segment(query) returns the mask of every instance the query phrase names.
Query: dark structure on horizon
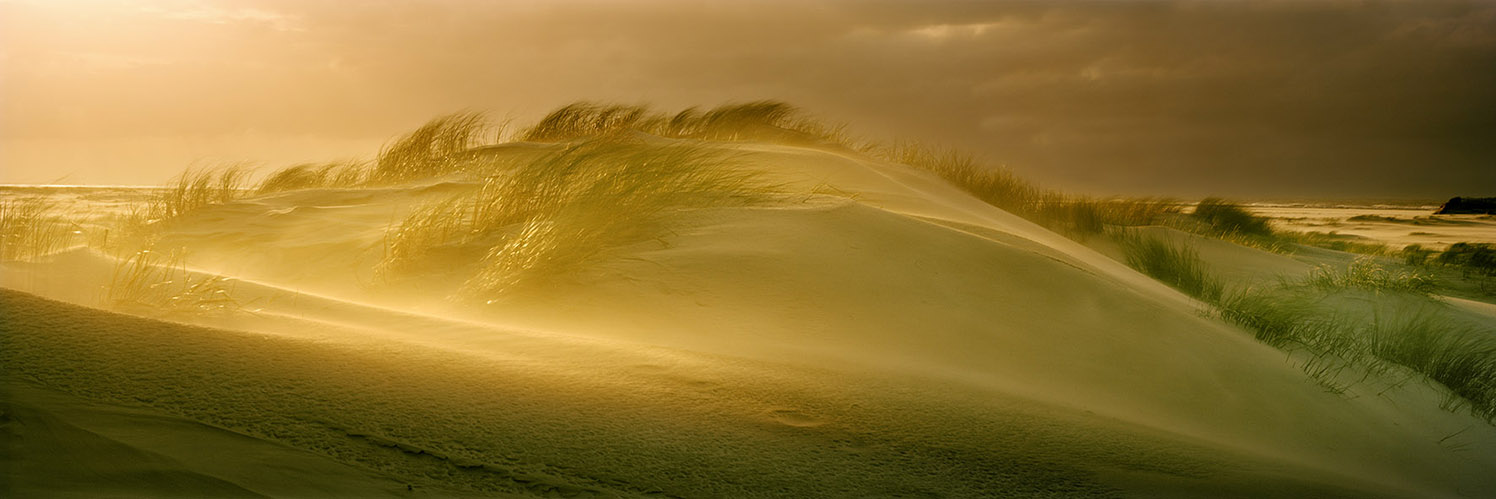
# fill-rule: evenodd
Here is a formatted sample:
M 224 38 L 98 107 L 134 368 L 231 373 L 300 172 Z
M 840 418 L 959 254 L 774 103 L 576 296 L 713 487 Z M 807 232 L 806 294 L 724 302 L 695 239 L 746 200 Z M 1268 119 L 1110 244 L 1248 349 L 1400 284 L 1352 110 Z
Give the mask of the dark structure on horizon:
M 1442 205 L 1434 214 L 1496 214 L 1496 197 L 1476 198 L 1454 197 Z

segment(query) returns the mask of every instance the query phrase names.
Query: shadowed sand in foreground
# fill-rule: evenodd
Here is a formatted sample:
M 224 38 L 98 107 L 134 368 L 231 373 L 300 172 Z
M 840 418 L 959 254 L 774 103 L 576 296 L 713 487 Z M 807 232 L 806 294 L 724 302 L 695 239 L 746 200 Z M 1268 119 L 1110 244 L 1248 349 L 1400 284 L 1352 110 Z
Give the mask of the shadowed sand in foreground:
M 1440 409 L 1448 394 L 1433 383 L 1367 383 L 1332 394 L 1284 354 L 1206 312 L 1207 306 L 1118 262 L 1103 243 L 1081 244 L 977 198 L 934 174 L 832 145 L 701 140 L 615 133 L 567 142 L 521 142 L 456 151 L 451 169 L 423 176 L 392 168 L 385 181 L 263 190 L 190 206 L 153 204 L 161 216 L 138 224 L 155 246 L 132 256 L 76 246 L 0 268 L 0 373 L 5 381 L 6 486 L 17 495 L 273 496 L 503 495 L 723 497 L 1470 496 L 1496 489 L 1496 428 L 1468 413 Z M 1262 282 L 1308 264 L 1214 239 L 1198 242 L 1208 263 L 1234 282 Z M 150 260 L 164 248 L 182 249 L 186 262 Z
M 1229 448 L 1091 414 L 919 380 L 815 371 L 764 363 L 723 361 L 665 351 L 609 351 L 605 361 L 563 363 L 560 359 L 495 358 L 376 344 L 358 346 L 208 329 L 123 316 L 2 291 L 6 432 L 17 460 L 6 466 L 8 487 L 22 497 L 123 492 L 144 496 L 360 496 L 494 492 L 684 496 L 758 494 L 893 496 L 897 495 L 1106 496 L 1140 493 L 1348 496 L 1403 495 L 1414 491 Z M 567 345 L 559 349 L 594 358 L 599 345 Z M 41 384 L 77 392 L 69 396 Z

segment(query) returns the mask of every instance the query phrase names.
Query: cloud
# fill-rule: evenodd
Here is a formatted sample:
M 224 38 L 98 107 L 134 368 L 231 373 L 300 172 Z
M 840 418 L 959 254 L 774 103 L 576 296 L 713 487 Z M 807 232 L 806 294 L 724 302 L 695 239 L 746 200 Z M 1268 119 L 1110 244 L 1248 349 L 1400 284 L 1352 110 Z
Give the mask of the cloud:
M 1239 195 L 1442 196 L 1496 180 L 1496 4 L 1474 1 L 1305 2 L 1279 0 L 1114 2 L 685 2 L 491 2 L 454 0 L 361 2 L 285 1 L 174 4 L 143 14 L 139 31 L 98 20 L 92 35 L 64 37 L 33 29 L 5 35 L 5 136 L 78 140 L 134 134 L 201 136 L 261 132 L 367 140 L 392 135 L 435 114 L 475 107 L 532 119 L 551 107 L 576 99 L 652 102 L 668 108 L 765 97 L 789 100 L 874 136 L 919 138 L 968 148 L 1048 183 L 1096 192 Z M 100 54 L 98 61 L 151 61 L 149 67 L 99 64 L 90 72 L 45 65 L 53 52 Z M 62 16 L 71 23 L 90 23 L 88 10 Z
M 205 23 L 222 25 L 239 24 L 250 24 L 261 25 L 277 31 L 300 31 L 304 30 L 295 17 L 280 12 L 254 7 L 225 7 L 206 2 L 163 2 L 142 4 L 137 7 L 141 13 L 165 19 Z

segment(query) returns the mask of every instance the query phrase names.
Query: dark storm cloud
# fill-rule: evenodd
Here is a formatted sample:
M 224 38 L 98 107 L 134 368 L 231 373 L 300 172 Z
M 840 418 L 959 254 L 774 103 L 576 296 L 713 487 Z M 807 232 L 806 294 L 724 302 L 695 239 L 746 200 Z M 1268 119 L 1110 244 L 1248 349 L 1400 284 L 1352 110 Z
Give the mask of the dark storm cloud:
M 99 71 L 125 82 L 107 92 L 91 89 L 77 72 L 26 73 L 7 68 L 6 112 L 23 116 L 4 133 L 41 136 L 151 130 L 161 134 L 233 133 L 243 129 L 343 137 L 383 137 L 436 114 L 464 107 L 514 112 L 526 119 L 572 99 L 651 102 L 667 108 L 764 97 L 788 100 L 873 136 L 918 138 L 966 148 L 1048 183 L 1095 192 L 1239 195 L 1440 196 L 1496 190 L 1496 6 L 1483 2 L 1205 2 L 586 2 L 582 3 L 398 2 L 360 3 L 287 1 L 226 4 L 171 4 L 152 12 L 127 13 L 163 27 L 141 36 L 211 47 L 207 52 L 140 47 L 112 50 L 106 38 L 89 47 L 68 40 L 68 53 L 90 53 Z M 11 96 L 58 91 L 68 113 L 48 104 L 15 104 Z M 7 51 L 7 61 L 46 59 L 50 45 Z

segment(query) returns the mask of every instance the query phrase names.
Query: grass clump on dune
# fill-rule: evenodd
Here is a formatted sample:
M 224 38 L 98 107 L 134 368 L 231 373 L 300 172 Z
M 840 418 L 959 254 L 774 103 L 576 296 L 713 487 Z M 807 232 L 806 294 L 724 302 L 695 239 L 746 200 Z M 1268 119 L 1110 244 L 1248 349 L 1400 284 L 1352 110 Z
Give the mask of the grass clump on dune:
M 1251 236 L 1269 236 L 1273 234 L 1265 219 L 1252 214 L 1245 209 L 1234 203 L 1218 198 L 1212 198 L 1202 199 L 1196 206 L 1191 216 L 1206 223 L 1218 233 L 1227 234 L 1241 234 Z
M 1496 274 L 1496 246 L 1485 243 L 1476 243 L 1460 242 L 1452 245 L 1433 260 L 1439 264 L 1458 267 L 1466 278 L 1473 276 L 1486 278 L 1487 281 Z
M 1427 294 L 1433 281 L 1422 274 L 1389 272 L 1368 256 L 1356 260 L 1344 271 L 1326 267 L 1318 268 L 1302 279 L 1281 281 L 1276 287 L 1241 290 L 1223 295 L 1216 305 L 1222 318 L 1251 330 L 1260 341 L 1288 351 L 1308 352 L 1311 361 L 1305 371 L 1332 391 L 1345 391 L 1351 383 L 1346 382 L 1341 371 L 1358 370 L 1367 373 L 1385 372 L 1392 366 L 1415 373 L 1446 388 L 1451 397 L 1466 402 L 1473 413 L 1488 420 L 1496 420 L 1496 337 L 1457 322 L 1444 312 L 1446 305 Z
M 1219 304 L 1220 317 L 1253 331 L 1258 340 L 1289 352 L 1305 352 L 1310 358 L 1301 367 L 1319 383 L 1334 392 L 1345 392 L 1353 384 L 1370 378 L 1370 374 L 1404 370 L 1442 386 L 1451 399 L 1443 405 L 1452 409 L 1462 400 L 1474 415 L 1496 422 L 1496 338 L 1450 319 L 1434 307 L 1411 311 L 1393 308 L 1378 302 L 1371 302 L 1359 314 L 1338 313 L 1325 304 L 1354 297 L 1355 289 L 1326 292 L 1318 288 L 1290 286 L 1276 289 L 1245 290 L 1227 295 Z M 1363 373 L 1359 378 L 1347 380 L 1346 371 Z
M 1388 245 L 1353 236 L 1339 234 L 1333 231 L 1327 233 L 1310 231 L 1311 232 L 1283 232 L 1274 234 L 1274 239 L 1279 240 L 1285 243 L 1298 244 L 1363 255 L 1389 255 L 1394 253 Z
M 158 237 L 164 223 L 211 205 L 230 202 L 245 196 L 252 191 L 246 188 L 251 171 L 243 166 L 235 165 L 219 168 L 189 169 L 174 177 L 164 186 L 153 191 L 149 199 L 131 208 L 129 213 L 119 218 L 100 240 L 100 248 L 110 252 L 128 254 L 151 246 Z
M 230 281 L 222 276 L 196 276 L 187 270 L 182 251 L 163 253 L 147 249 L 139 251 L 117 262 L 104 298 L 105 307 L 120 311 L 153 316 L 184 316 L 221 315 L 237 311 L 243 306 L 232 297 Z
M 692 107 L 672 115 L 656 112 L 643 105 L 607 105 L 585 102 L 569 104 L 552 112 L 520 134 L 520 140 L 532 142 L 563 142 L 624 132 L 638 132 L 662 137 L 725 141 L 745 140 L 842 142 L 842 128 L 828 125 L 805 116 L 794 106 L 778 101 L 756 101 L 723 105 L 704 111 Z
M 1035 184 L 1018 176 L 1006 168 L 982 164 L 976 157 L 954 149 L 942 149 L 915 143 L 897 143 L 869 149 L 874 155 L 889 161 L 934 173 L 988 204 L 1021 216 L 1036 214 L 1045 191 Z
M 619 137 L 605 137 L 573 143 L 532 162 L 520 164 L 487 178 L 481 189 L 420 209 L 388 232 L 384 258 L 376 272 L 388 280 L 435 266 L 457 265 L 474 269 L 459 294 L 463 299 L 491 300 L 516 287 L 575 272 L 612 248 L 659 238 L 665 231 L 662 221 L 664 214 L 684 210 L 765 203 L 776 198 L 776 188 L 760 181 L 758 173 L 738 168 L 732 155 L 697 143 L 679 141 L 664 143 Z
M 24 261 L 50 254 L 64 248 L 71 241 L 72 232 L 59 218 L 55 212 L 55 207 L 44 200 L 36 198 L 0 201 L 0 261 Z
M 1068 194 L 1055 190 L 1047 189 L 1020 177 L 1007 168 L 984 164 L 973 156 L 953 149 L 936 148 L 914 143 L 896 143 L 891 145 L 868 147 L 867 152 L 886 160 L 934 173 L 984 202 L 1049 228 L 1073 236 L 1083 236 L 1102 233 L 1107 226 L 1136 226 L 1153 224 L 1179 211 L 1178 204 L 1167 199 L 1099 199 Z
M 560 142 L 615 133 L 620 131 L 640 129 L 645 121 L 655 122 L 663 118 L 653 115 L 646 106 L 632 105 L 604 105 L 586 102 L 578 102 L 563 106 L 551 112 L 521 134 L 521 140 L 531 142 Z
M 1308 284 L 1327 289 L 1346 289 L 1351 288 L 1375 291 L 1402 291 L 1420 293 L 1428 293 L 1436 286 L 1432 276 L 1414 272 L 1400 272 L 1389 270 L 1376 263 L 1374 257 L 1364 256 L 1356 259 L 1343 271 L 1328 265 L 1322 265 L 1313 270 L 1305 281 Z
M 1212 303 L 1218 302 L 1223 293 L 1223 285 L 1210 275 L 1194 249 L 1186 245 L 1175 245 L 1157 238 L 1123 235 L 1118 238 L 1122 244 L 1128 265 L 1155 279 L 1198 299 Z
M 1100 218 L 1109 224 L 1119 226 L 1142 226 L 1159 224 L 1178 215 L 1182 209 L 1180 203 L 1174 199 L 1149 197 L 1125 198 L 1105 199 L 1093 201 L 1096 210 L 1101 214 Z
M 1314 300 L 1283 299 L 1281 294 L 1272 294 L 1253 289 L 1247 289 L 1222 294 L 1215 303 L 1222 318 L 1247 328 L 1257 340 L 1274 347 L 1284 348 L 1297 344 L 1311 344 L 1310 338 L 1321 338 L 1329 331 L 1337 327 L 1337 321 L 1317 312 L 1310 306 Z
M 1408 266 L 1422 266 L 1427 264 L 1431 256 L 1439 252 L 1426 248 L 1419 244 L 1411 244 L 1406 246 L 1397 253 L 1402 259 L 1404 264 Z
M 1429 315 L 1416 315 L 1406 319 L 1393 321 L 1380 321 L 1370 332 L 1368 349 L 1371 354 L 1388 362 L 1408 368 L 1438 382 L 1469 403 L 1472 412 L 1490 419 L 1496 418 L 1496 343 L 1487 332 L 1475 331 Z
M 490 128 L 483 115 L 476 113 L 457 113 L 434 119 L 385 147 L 379 154 L 373 169 L 369 174 L 369 180 L 382 183 L 392 183 L 439 176 L 462 171 L 470 165 L 470 150 L 481 143 L 483 134 Z
M 247 193 L 245 187 L 250 171 L 241 165 L 215 169 L 188 169 L 171 180 L 149 200 L 138 215 L 150 222 L 160 221 L 180 216 L 203 207 L 213 204 L 225 203 L 239 198 Z
M 1475 416 L 1496 421 L 1496 337 L 1453 322 L 1441 314 L 1442 305 L 1427 295 L 1433 280 L 1421 274 L 1392 272 L 1381 267 L 1370 256 L 1357 259 L 1344 271 L 1320 266 L 1302 279 L 1281 281 L 1276 287 L 1228 291 L 1208 273 L 1198 255 L 1186 246 L 1174 246 L 1161 240 L 1126 234 L 1120 236 L 1128 265 L 1160 281 L 1215 306 L 1218 317 L 1249 330 L 1258 341 L 1298 356 L 1297 367 L 1331 393 L 1344 393 L 1373 374 L 1401 368 L 1445 387 L 1452 399 L 1464 401 Z M 1387 310 L 1399 300 L 1379 300 L 1393 294 L 1425 307 L 1417 310 Z M 1349 310 L 1338 309 L 1345 303 L 1354 305 Z
M 752 102 L 723 105 L 704 112 L 691 108 L 676 114 L 662 128 L 656 127 L 656 132 L 664 136 L 710 140 L 782 140 L 799 141 L 816 140 L 834 143 L 846 143 L 843 126 L 829 124 L 804 115 L 798 108 L 783 102 L 775 101 L 756 101 Z
M 350 161 L 349 162 L 318 164 L 305 164 L 295 165 L 275 171 L 264 179 L 255 190 L 256 194 L 266 194 L 289 191 L 330 187 L 351 187 L 361 184 L 368 179 L 369 171 L 366 165 L 360 162 Z

